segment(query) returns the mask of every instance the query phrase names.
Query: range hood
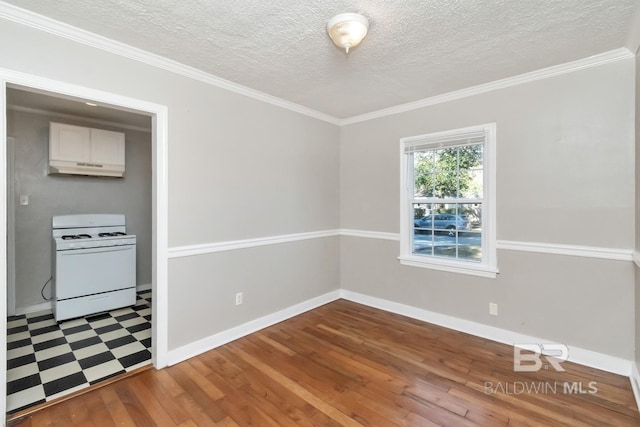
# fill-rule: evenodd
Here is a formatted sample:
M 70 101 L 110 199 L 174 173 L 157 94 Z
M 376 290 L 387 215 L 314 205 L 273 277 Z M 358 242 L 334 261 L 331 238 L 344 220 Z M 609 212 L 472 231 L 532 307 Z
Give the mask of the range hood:
M 111 177 L 123 177 L 125 170 L 125 133 L 77 126 L 60 123 L 51 122 L 49 138 L 49 174 L 63 174 Z
M 99 164 L 80 162 L 69 162 L 54 160 L 50 160 L 49 167 L 49 174 L 66 174 L 77 175 L 94 176 L 117 177 L 124 177 L 124 165 L 119 165 Z

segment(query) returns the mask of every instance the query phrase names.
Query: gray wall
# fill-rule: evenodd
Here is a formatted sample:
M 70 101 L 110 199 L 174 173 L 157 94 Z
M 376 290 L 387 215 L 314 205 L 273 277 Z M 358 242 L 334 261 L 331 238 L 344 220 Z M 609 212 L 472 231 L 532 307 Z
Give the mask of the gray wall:
M 151 133 L 121 129 L 116 127 L 100 126 L 81 120 L 59 119 L 51 116 L 9 110 L 7 128 L 8 135 L 15 137 L 15 171 L 14 180 L 16 259 L 16 307 L 22 308 L 44 302 L 40 293 L 43 285 L 51 275 L 51 217 L 57 215 L 96 213 L 117 213 L 126 215 L 128 233 L 137 235 L 137 285 L 151 284 Z M 126 166 L 125 177 L 121 179 L 63 175 L 48 175 L 49 121 L 54 121 L 77 125 L 125 132 Z M 20 194 L 30 195 L 30 205 L 22 206 L 17 202 Z M 51 287 L 47 286 L 45 296 L 51 296 Z
M 169 246 L 177 246 L 339 228 L 394 232 L 399 231 L 399 137 L 496 121 L 498 126 L 498 239 L 632 249 L 634 242 L 634 165 L 633 152 L 634 62 L 624 61 L 341 128 L 178 75 L 4 20 L 0 26 L 0 66 L 169 106 Z M 634 351 L 633 267 L 627 262 L 504 251 L 498 251 L 500 274 L 495 281 L 398 265 L 398 242 L 347 237 L 313 240 L 169 260 L 169 350 L 334 289 L 342 288 L 630 359 Z M 500 317 L 488 316 L 488 302 L 499 303 Z M 235 307 L 233 294 L 244 291 L 246 304 Z
M 172 304 L 190 308 L 171 319 L 169 327 L 174 346 L 186 345 L 202 337 L 195 325 L 208 328 L 210 334 L 220 332 L 256 318 L 270 314 L 336 289 L 339 281 L 339 239 L 333 237 L 269 246 L 257 247 L 239 251 L 222 252 L 215 255 L 188 257 L 172 260 L 171 266 L 169 298 Z M 235 292 L 243 292 L 243 305 L 234 306 Z M 187 293 L 178 283 L 189 284 Z M 192 292 L 203 297 L 194 298 Z
M 497 240 L 591 246 L 629 250 L 634 246 L 634 167 L 634 61 L 630 59 L 404 113 L 343 127 L 341 134 L 341 228 L 399 233 L 399 138 L 491 122 L 497 122 Z M 630 262 L 498 250 L 498 279 L 487 279 L 398 265 L 399 243 L 392 241 L 343 237 L 341 249 L 341 286 L 346 289 L 481 323 L 630 359 L 634 351 L 634 309 L 633 268 Z M 488 316 L 488 302 L 499 303 L 499 317 Z
M 173 73 L 3 20 L 0 29 L 0 66 L 169 106 L 169 213 L 169 247 L 339 228 L 339 130 L 336 126 Z M 287 306 L 304 301 L 339 286 L 337 238 L 311 240 L 302 244 L 288 244 L 169 260 L 169 350 Z M 244 292 L 245 305 L 235 307 L 234 292 Z

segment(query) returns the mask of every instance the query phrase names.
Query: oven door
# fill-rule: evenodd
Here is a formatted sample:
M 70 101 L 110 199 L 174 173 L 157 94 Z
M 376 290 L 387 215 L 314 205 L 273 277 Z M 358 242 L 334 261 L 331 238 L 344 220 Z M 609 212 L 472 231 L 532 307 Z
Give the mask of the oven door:
M 61 251 L 56 252 L 55 286 L 56 292 L 56 299 L 60 300 L 132 287 L 136 286 L 136 245 L 119 246 Z

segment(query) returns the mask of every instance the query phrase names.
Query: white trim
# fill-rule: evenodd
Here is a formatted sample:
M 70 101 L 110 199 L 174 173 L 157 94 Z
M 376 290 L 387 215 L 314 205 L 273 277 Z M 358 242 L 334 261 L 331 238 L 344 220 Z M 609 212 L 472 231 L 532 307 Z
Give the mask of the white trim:
M 143 127 L 104 120 L 86 117 L 81 115 L 68 114 L 39 109 L 20 106 L 8 106 L 7 109 L 14 111 L 33 114 L 43 115 L 56 118 L 80 121 L 97 125 L 101 125 L 142 132 L 151 133 L 151 128 L 147 128 Z
M 0 242 L 6 242 L 7 236 L 7 154 L 6 145 L 7 131 L 6 108 L 6 89 L 7 83 L 0 74 Z M 0 302 L 0 331 L 1 343 L 7 343 L 7 304 L 5 304 L 7 297 L 7 265 L 8 257 L 6 243 L 0 244 Z M 0 414 L 6 414 L 6 403 L 7 353 L 4 347 L 0 351 Z M 6 420 L 4 417 L 1 425 L 5 425 Z
M 596 247 L 581 246 L 575 245 L 566 245 L 547 243 L 508 241 L 501 240 L 497 242 L 499 249 L 506 250 L 542 253 L 558 255 L 575 256 L 610 260 L 629 261 L 633 261 L 632 251 L 630 250 Z
M 454 317 L 414 307 L 407 305 L 346 290 L 341 290 L 341 298 L 379 309 L 398 314 L 476 336 L 498 342 L 511 345 L 515 343 L 546 343 L 551 341 L 543 339 Z M 570 346 L 569 347 L 569 361 L 579 364 L 626 376 L 630 376 L 632 362 L 618 357 Z
M 565 245 L 550 243 L 497 240 L 497 249 L 502 250 L 522 251 L 529 252 L 592 258 L 611 260 L 630 261 L 634 261 L 640 269 L 640 252 L 636 251 L 621 249 L 572 245 Z M 379 232 L 351 229 L 341 229 L 340 234 L 345 236 L 400 241 L 400 233 Z
M 631 58 L 633 54 L 625 47 L 574 61 L 518 75 L 475 86 L 438 95 L 413 102 L 403 104 L 340 120 L 339 124 L 343 126 L 380 118 L 431 106 L 498 90 L 532 82 L 589 68 Z
M 341 235 L 355 237 L 376 239 L 387 240 L 400 241 L 400 233 L 379 232 L 363 230 L 349 229 L 341 229 Z M 343 230 L 347 232 L 343 234 Z
M 638 410 L 640 411 L 640 375 L 637 364 L 634 362 L 632 362 L 631 372 L 630 377 L 630 381 Z
M 6 137 L 6 153 L 7 159 L 6 168 L 8 180 L 7 185 L 7 189 L 8 193 L 7 198 L 7 316 L 11 316 L 16 315 L 16 273 L 15 244 L 15 186 L 14 182 L 15 166 L 15 137 Z
M 138 292 L 152 290 L 152 284 L 150 283 L 146 284 L 140 284 L 136 285 L 136 292 Z
M 152 310 L 152 352 L 152 360 L 155 368 L 160 369 L 168 365 L 168 337 L 169 325 L 168 314 L 169 310 L 168 299 L 169 290 L 168 286 L 168 214 L 169 206 L 168 197 L 169 189 L 168 162 L 168 110 L 166 106 L 153 105 L 152 128 L 152 163 L 154 167 L 152 177 L 152 285 L 153 289 Z
M 331 230 L 272 236 L 259 238 L 216 242 L 168 248 L 169 258 L 176 258 L 257 247 L 319 238 L 341 236 L 393 241 L 400 241 L 400 234 L 396 233 L 351 229 L 333 229 Z M 549 243 L 498 240 L 497 249 L 582 257 L 611 260 L 628 261 L 634 260 L 640 268 L 640 252 L 634 252 L 630 250 L 572 245 L 564 245 Z M 490 269 L 489 273 L 498 271 Z
M 218 242 L 175 247 L 169 248 L 169 258 L 176 258 L 220 252 L 278 244 L 319 238 L 334 237 L 339 235 L 339 230 L 333 230 L 319 231 L 275 236 L 229 241 Z
M 16 307 L 15 314 L 17 315 L 21 315 L 43 311 L 48 310 L 53 310 L 53 302 L 51 301 L 41 303 L 37 304 L 23 307 Z
M 338 125 L 340 120 L 335 117 L 312 109 L 241 85 L 169 59 L 90 32 L 0 1 L 0 18 L 14 22 L 108 52 L 146 64 L 233 92 L 323 121 Z
M 154 297 L 152 306 L 153 314 L 152 330 L 153 346 L 152 360 L 155 368 L 163 368 L 167 365 L 168 341 L 168 269 L 167 265 L 168 223 L 168 111 L 166 106 L 140 100 L 11 70 L 0 68 L 0 226 L 0 241 L 6 241 L 6 224 L 7 206 L 6 183 L 6 89 L 8 84 L 25 86 L 70 97 L 96 101 L 125 109 L 147 113 L 152 117 L 152 158 L 153 169 L 152 180 L 153 193 L 152 202 L 152 253 Z M 2 351 L 0 359 L 0 412 L 6 412 L 6 352 Z M 6 299 L 6 282 L 7 262 L 6 245 L 0 245 L 0 299 Z M 6 339 L 6 304 L 0 304 L 0 335 Z M 6 5 L 0 2 L 0 11 Z
M 340 229 L 339 232 L 341 236 L 378 239 L 387 240 L 400 241 L 400 234 L 398 233 L 381 232 L 375 231 L 371 231 L 351 229 Z
M 400 256 L 398 259 L 402 265 L 436 270 L 455 273 L 471 275 L 488 278 L 495 278 L 499 272 L 497 268 L 489 267 L 483 264 L 478 264 L 470 262 L 460 261 L 448 261 L 447 259 L 443 259 L 414 256 Z
M 341 298 L 341 290 L 336 290 L 325 294 L 294 305 L 243 324 L 215 334 L 178 348 L 174 349 L 169 352 L 169 365 L 173 365 L 240 338 L 313 309 Z

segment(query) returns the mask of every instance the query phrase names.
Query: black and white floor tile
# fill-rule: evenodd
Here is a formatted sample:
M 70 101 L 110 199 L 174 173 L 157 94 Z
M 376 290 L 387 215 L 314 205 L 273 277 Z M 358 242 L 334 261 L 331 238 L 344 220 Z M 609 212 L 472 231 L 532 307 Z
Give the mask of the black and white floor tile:
M 82 389 L 101 381 L 151 363 L 151 291 L 138 292 L 136 305 L 93 316 L 55 323 L 52 311 L 9 317 L 7 323 L 7 413 L 13 413 L 33 405 L 43 403 Z

